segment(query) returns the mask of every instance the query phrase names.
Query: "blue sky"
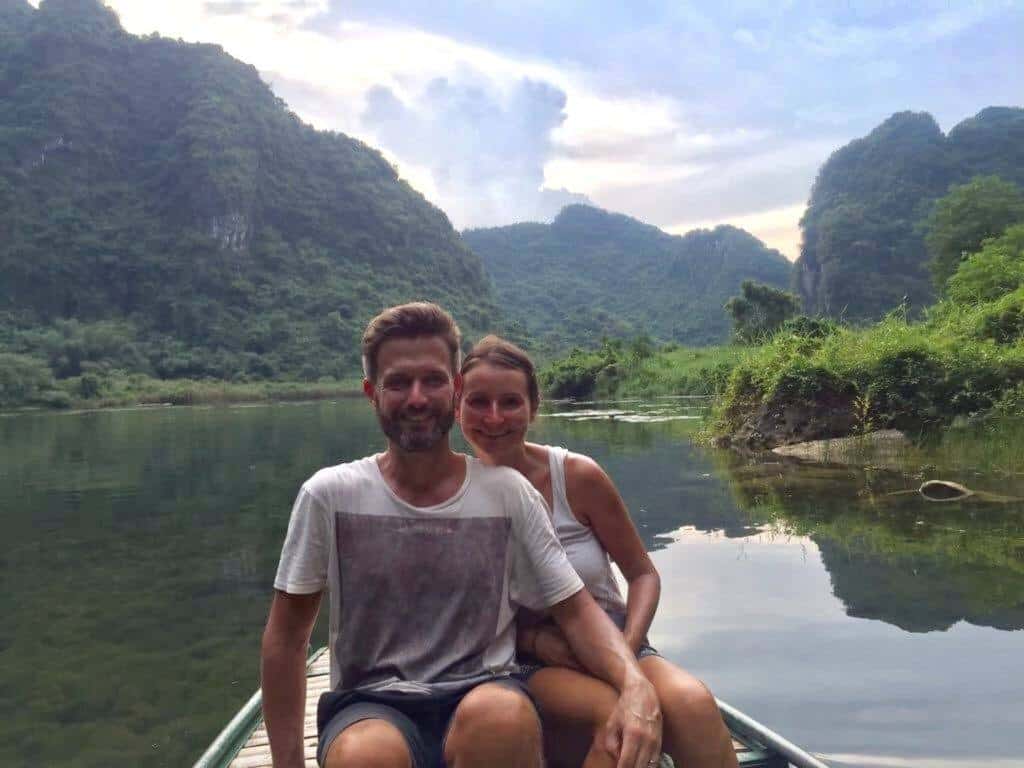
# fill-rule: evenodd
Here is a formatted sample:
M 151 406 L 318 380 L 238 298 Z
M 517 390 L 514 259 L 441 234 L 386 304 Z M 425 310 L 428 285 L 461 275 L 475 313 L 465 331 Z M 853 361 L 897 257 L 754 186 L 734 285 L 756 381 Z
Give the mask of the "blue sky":
M 294 0 L 108 0 L 128 30 L 216 43 L 254 66 L 300 116 L 317 126 L 351 134 L 382 150 L 405 178 L 447 213 L 458 228 L 550 219 L 564 203 L 583 199 L 676 232 L 723 222 L 743 226 L 794 259 L 800 246 L 797 225 L 817 170 L 831 152 L 900 110 L 929 111 L 945 130 L 989 105 L 1024 105 L 1024 3 L 998 2 L 603 2 L 470 2 Z

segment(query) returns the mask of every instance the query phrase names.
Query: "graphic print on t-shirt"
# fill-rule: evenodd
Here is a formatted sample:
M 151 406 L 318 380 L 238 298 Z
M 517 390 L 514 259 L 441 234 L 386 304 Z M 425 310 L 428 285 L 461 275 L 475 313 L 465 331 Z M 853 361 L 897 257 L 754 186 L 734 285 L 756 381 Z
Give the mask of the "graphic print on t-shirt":
M 483 670 L 483 655 L 494 639 L 503 597 L 511 525 L 507 517 L 418 518 L 352 514 L 336 513 L 336 544 L 338 549 L 340 634 L 334 651 L 341 667 L 341 688 L 363 687 L 391 679 L 429 682 L 443 677 L 449 679 L 476 674 Z

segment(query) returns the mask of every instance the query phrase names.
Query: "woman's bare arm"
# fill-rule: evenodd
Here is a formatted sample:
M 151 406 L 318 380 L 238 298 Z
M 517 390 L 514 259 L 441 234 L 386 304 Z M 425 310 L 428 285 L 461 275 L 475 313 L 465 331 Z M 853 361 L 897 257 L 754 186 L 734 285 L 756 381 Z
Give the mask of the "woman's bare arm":
M 646 551 L 624 502 L 610 477 L 595 461 L 583 455 L 570 453 L 565 462 L 566 494 L 571 509 L 580 522 L 591 527 L 599 541 L 622 572 L 628 585 L 626 626 L 623 632 L 627 643 L 634 652 L 638 649 L 653 620 L 660 596 L 660 578 Z

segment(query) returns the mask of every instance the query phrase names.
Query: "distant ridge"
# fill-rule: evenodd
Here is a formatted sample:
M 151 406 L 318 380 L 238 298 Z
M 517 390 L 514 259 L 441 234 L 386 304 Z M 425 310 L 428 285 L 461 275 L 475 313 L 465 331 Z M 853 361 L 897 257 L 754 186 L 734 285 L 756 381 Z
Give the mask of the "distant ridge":
M 499 301 L 509 318 L 546 352 L 561 352 L 574 345 L 593 346 L 604 336 L 617 337 L 647 334 L 656 340 L 700 344 L 725 341 L 730 326 L 722 305 L 737 292 L 743 279 L 752 279 L 780 287 L 788 286 L 791 266 L 782 255 L 742 229 L 726 226 L 674 236 L 627 216 L 583 205 L 566 206 L 551 224 L 529 223 L 463 231 L 463 239 L 483 260 Z

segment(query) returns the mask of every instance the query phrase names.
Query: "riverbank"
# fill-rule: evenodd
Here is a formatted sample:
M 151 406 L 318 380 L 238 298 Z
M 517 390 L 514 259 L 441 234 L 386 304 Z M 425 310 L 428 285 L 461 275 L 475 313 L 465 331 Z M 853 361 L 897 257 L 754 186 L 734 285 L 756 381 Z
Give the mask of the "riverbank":
M 597 398 L 698 394 L 714 397 L 706 431 L 709 440 L 744 450 L 763 450 L 778 446 L 862 434 L 884 429 L 900 429 L 915 440 L 941 431 L 957 420 L 1024 416 L 1024 336 L 1003 340 L 989 337 L 977 321 L 984 308 L 940 305 L 922 322 L 914 323 L 898 312 L 867 328 L 810 325 L 805 329 L 781 331 L 761 346 L 715 346 L 703 349 L 670 347 L 637 351 L 636 345 L 612 342 L 593 352 L 577 352 L 546 367 L 540 374 L 546 395 L 554 397 Z
M 579 351 L 546 367 L 541 376 L 546 390 L 555 397 L 620 396 L 627 394 L 707 394 L 716 396 L 708 430 L 720 445 L 752 451 L 896 428 L 914 438 L 939 432 L 958 420 L 1024 416 L 1024 226 L 1011 226 L 1001 236 L 984 241 L 980 251 L 965 258 L 944 284 L 940 301 L 924 310 L 923 319 L 911 322 L 906 305 L 894 310 L 874 325 L 860 328 L 845 327 L 828 320 L 800 317 L 787 321 L 760 346 L 720 347 L 692 351 L 668 346 L 659 351 L 644 336 L 628 343 L 606 341 L 600 350 L 588 353 Z
M 286 381 L 234 382 L 216 380 L 157 379 L 139 374 L 117 374 L 101 376 L 87 374 L 54 382 L 52 388 L 41 391 L 32 399 L 0 410 L 49 409 L 87 410 L 139 406 L 168 405 L 225 405 L 232 404 L 305 401 L 361 396 L 361 379 L 327 380 L 314 382 Z

